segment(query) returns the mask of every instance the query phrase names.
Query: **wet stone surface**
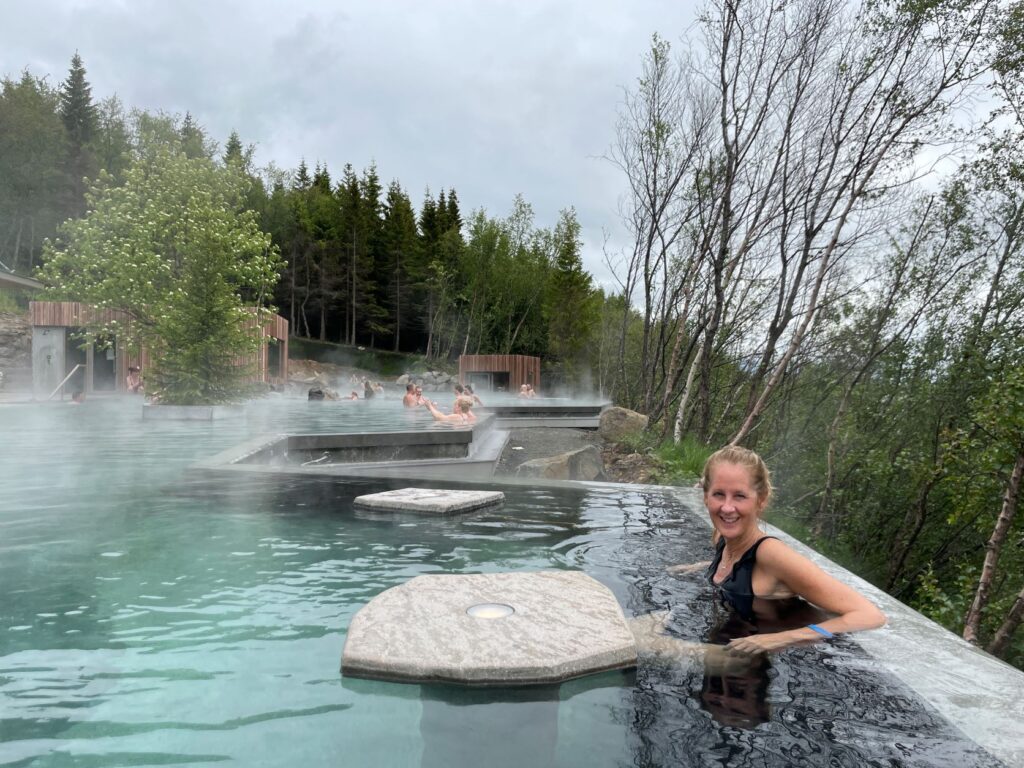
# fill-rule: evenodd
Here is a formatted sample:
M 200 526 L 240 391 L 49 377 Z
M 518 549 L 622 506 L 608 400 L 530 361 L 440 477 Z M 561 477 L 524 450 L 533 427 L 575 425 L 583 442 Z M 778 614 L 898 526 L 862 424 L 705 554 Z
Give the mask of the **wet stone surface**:
M 342 660 L 342 675 L 408 682 L 440 681 L 476 685 L 519 685 L 557 682 L 612 669 L 630 668 L 636 664 L 635 642 L 616 599 L 601 583 L 579 571 L 543 571 L 539 572 L 420 576 L 380 594 L 355 615 L 349 629 Z
M 449 514 L 469 511 L 502 503 L 505 495 L 498 491 L 478 491 L 416 488 L 405 488 L 396 490 L 359 496 L 353 500 L 356 505 L 382 511 L 415 512 L 430 514 Z

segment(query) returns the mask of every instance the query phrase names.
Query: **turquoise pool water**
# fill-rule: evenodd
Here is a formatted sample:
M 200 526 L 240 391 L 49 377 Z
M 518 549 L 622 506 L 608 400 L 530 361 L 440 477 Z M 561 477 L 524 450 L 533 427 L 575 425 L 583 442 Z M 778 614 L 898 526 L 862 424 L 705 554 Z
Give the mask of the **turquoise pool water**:
M 382 590 L 422 573 L 581 568 L 613 589 L 628 616 L 671 607 L 679 636 L 701 640 L 715 620 L 715 608 L 701 582 L 666 577 L 664 565 L 707 556 L 707 532 L 690 503 L 663 492 L 601 488 L 567 492 L 509 486 L 505 506 L 493 512 L 443 519 L 363 517 L 350 506 L 352 496 L 401 484 L 283 480 L 231 487 L 192 481 L 187 466 L 257 433 L 405 429 L 412 422 L 427 426 L 426 413 L 404 414 L 396 402 L 322 403 L 277 399 L 250 405 L 239 418 L 211 423 L 143 422 L 138 399 L 109 399 L 70 405 L 0 407 L 0 766 L 460 766 L 791 765 L 997 765 L 848 643 L 790 651 L 753 679 L 720 680 L 691 665 L 606 674 L 555 686 L 522 690 L 478 690 L 343 680 L 338 671 L 347 624 L 357 609 Z

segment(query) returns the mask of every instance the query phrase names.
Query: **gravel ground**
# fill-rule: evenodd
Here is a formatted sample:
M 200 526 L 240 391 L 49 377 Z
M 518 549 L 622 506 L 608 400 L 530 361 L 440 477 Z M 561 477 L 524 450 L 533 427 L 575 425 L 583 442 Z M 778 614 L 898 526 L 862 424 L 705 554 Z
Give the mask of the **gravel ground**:
M 519 465 L 527 460 L 549 457 L 595 444 L 600 449 L 603 442 L 597 430 L 561 428 L 523 428 L 511 430 L 509 439 L 495 470 L 496 475 L 514 475 Z

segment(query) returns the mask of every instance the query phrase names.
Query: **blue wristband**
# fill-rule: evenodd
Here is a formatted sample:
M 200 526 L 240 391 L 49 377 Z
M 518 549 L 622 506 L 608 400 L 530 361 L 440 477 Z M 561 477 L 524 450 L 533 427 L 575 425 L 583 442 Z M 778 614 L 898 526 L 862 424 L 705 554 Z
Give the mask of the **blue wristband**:
M 834 637 L 833 633 L 815 624 L 810 624 L 806 627 L 818 633 L 826 638 L 830 639 Z

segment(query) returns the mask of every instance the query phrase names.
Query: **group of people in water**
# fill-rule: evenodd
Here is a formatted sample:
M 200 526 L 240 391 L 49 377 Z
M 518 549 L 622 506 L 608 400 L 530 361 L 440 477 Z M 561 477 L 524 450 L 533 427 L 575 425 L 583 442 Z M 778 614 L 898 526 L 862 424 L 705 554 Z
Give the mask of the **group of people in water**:
M 477 418 L 472 409 L 474 405 L 484 406 L 482 402 L 470 385 L 455 384 L 454 389 L 455 399 L 450 413 L 446 413 L 439 408 L 437 402 L 426 398 L 423 393 L 422 385 L 410 381 L 406 386 L 402 402 L 405 408 L 426 407 L 435 421 L 455 426 L 467 426 L 476 422 Z M 347 398 L 341 398 L 330 389 L 322 387 L 312 387 L 307 394 L 307 399 L 311 401 L 315 400 L 360 399 L 356 390 Z M 363 379 L 364 399 L 371 399 L 376 395 L 384 392 L 383 385 Z
M 524 399 L 529 399 L 536 398 L 537 395 L 532 384 L 528 383 L 525 383 L 520 386 L 517 397 Z
M 455 398 L 451 413 L 445 413 L 440 410 L 435 402 L 423 396 L 422 386 L 411 382 L 406 385 L 406 392 L 403 398 L 403 405 L 407 408 L 426 407 L 435 421 L 456 426 L 465 426 L 475 423 L 477 419 L 471 408 L 475 405 L 484 405 L 475 393 L 471 385 L 456 384 L 454 388 Z

